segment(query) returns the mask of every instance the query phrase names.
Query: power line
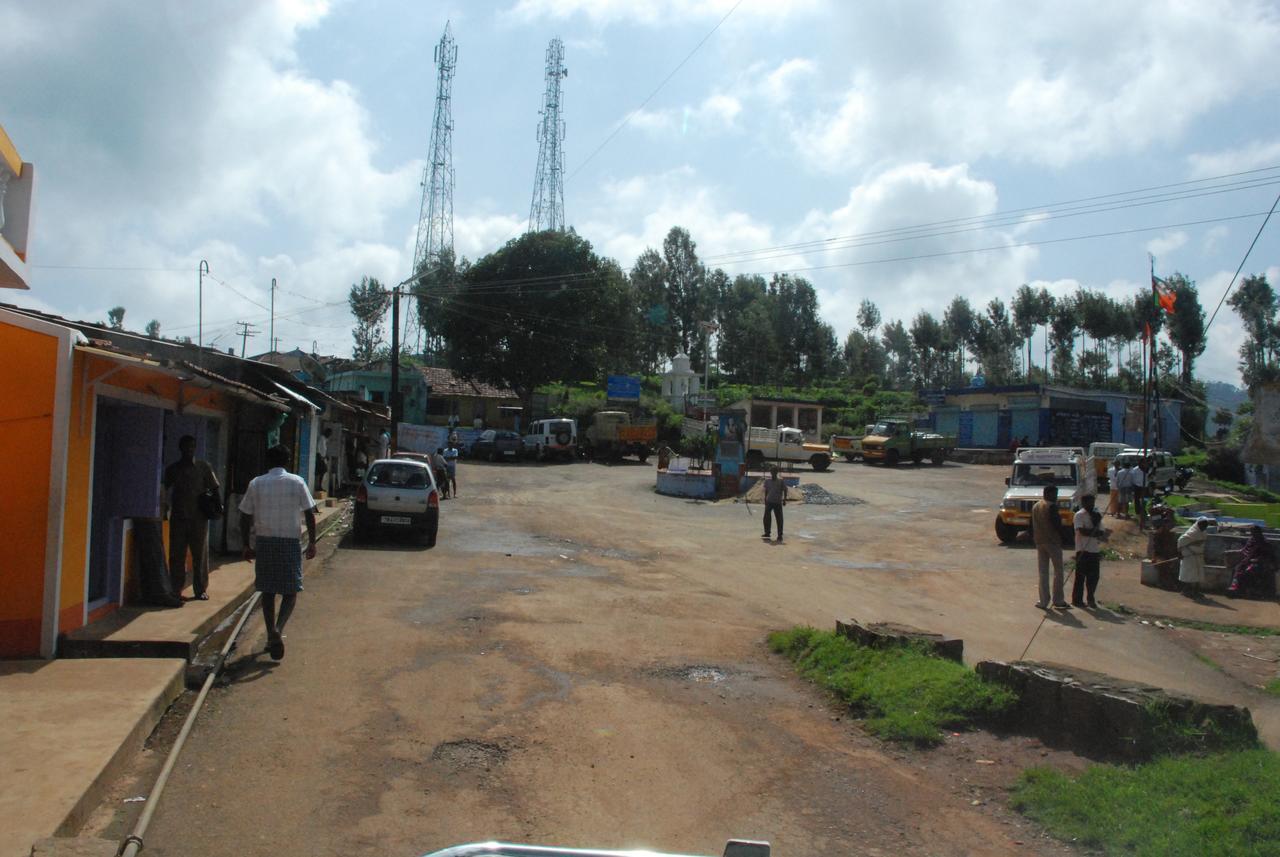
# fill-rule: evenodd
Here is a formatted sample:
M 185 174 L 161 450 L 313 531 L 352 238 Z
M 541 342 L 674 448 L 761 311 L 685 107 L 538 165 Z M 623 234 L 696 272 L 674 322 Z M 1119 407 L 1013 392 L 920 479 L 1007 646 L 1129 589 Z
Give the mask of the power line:
M 1254 237 L 1214 311 L 1205 327 L 1206 334 L 1215 319 L 1217 314 L 1239 275 L 1262 233 L 1280 201 L 1280 194 L 1276 198 Z

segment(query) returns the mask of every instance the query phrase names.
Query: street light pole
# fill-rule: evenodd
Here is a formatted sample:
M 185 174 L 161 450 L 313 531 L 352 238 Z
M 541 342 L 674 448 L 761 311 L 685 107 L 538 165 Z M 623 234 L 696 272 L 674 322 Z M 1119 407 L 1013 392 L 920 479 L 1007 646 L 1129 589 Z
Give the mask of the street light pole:
M 203 276 L 209 272 L 209 267 L 208 262 L 204 260 L 200 260 L 198 268 L 198 365 L 203 365 L 202 309 Z
M 277 285 L 277 281 L 275 277 L 271 278 L 270 298 L 270 312 L 269 335 L 269 342 L 271 346 L 271 350 L 275 352 L 274 321 L 274 299 Z

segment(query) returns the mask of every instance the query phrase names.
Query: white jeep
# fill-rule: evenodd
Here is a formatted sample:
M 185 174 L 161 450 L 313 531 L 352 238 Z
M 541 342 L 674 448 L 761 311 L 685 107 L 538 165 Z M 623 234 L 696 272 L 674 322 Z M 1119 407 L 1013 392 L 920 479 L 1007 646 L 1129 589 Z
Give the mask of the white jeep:
M 533 421 L 524 437 L 525 452 L 538 460 L 557 457 L 567 460 L 572 459 L 576 453 L 578 438 L 577 424 L 575 420 L 567 418 L 550 418 Z
M 1058 509 L 1064 544 L 1071 544 L 1074 536 L 1073 521 L 1074 510 L 1079 507 L 1079 499 L 1085 493 L 1084 472 L 1084 449 L 1074 447 L 1019 448 L 1013 465 L 1011 476 L 1005 479 L 1007 487 L 995 523 L 996 535 L 1002 543 L 1013 542 L 1020 532 L 1031 530 L 1031 508 L 1043 497 L 1043 489 L 1051 484 L 1058 488 Z

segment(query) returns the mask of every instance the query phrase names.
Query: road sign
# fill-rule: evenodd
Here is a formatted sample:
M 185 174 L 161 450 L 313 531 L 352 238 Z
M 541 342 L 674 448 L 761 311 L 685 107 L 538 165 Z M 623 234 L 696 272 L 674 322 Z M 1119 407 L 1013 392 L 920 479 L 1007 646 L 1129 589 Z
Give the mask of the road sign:
M 615 401 L 639 401 L 641 381 L 637 377 L 618 375 L 609 375 L 607 379 L 607 399 Z
M 691 403 L 699 407 L 709 408 L 715 406 L 717 402 L 716 396 L 706 395 L 692 397 Z

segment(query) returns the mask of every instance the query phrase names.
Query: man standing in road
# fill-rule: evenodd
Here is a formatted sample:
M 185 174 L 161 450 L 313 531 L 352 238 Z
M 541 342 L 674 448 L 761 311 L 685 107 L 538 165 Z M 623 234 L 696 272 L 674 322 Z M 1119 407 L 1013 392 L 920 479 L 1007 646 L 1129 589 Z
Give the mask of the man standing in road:
M 1115 480 L 1113 484 L 1113 490 L 1118 496 L 1115 518 L 1127 518 L 1129 501 L 1131 492 L 1132 472 L 1129 464 L 1122 462 L 1117 466 Z
M 456 443 L 456 439 L 451 439 L 448 446 L 444 451 L 444 455 L 446 467 L 449 493 L 456 498 L 457 492 L 456 472 L 459 455 L 459 451 Z
M 183 435 L 178 443 L 181 458 L 166 468 L 163 479 L 163 487 L 168 491 L 169 529 L 169 571 L 175 596 L 180 599 L 186 584 L 186 557 L 190 553 L 192 565 L 192 585 L 195 600 L 208 600 L 208 518 L 200 507 L 199 497 L 207 491 L 220 492 L 220 487 L 211 467 L 206 461 L 195 459 L 196 439 L 190 435 Z
M 1064 597 L 1063 542 L 1057 501 L 1058 491 L 1056 486 L 1050 485 L 1043 488 L 1043 498 L 1034 505 L 1031 512 L 1032 532 L 1037 551 L 1039 582 L 1039 600 L 1036 605 L 1038 609 L 1048 609 L 1050 602 L 1049 565 L 1053 566 L 1052 597 L 1052 606 L 1057 609 L 1070 609 Z
M 785 482 L 780 476 L 779 466 L 775 464 L 770 467 L 770 478 L 764 481 L 764 496 L 765 508 L 763 522 L 764 529 L 763 538 L 766 542 L 770 540 L 771 522 L 771 515 L 776 518 L 777 526 L 777 544 L 783 543 L 783 507 L 787 500 L 787 487 Z
M 309 539 L 305 554 L 308 560 L 316 556 L 316 507 L 304 479 L 285 470 L 292 454 L 286 446 L 275 446 L 268 450 L 266 458 L 270 471 L 251 480 L 239 506 L 242 536 L 245 542 L 244 559 L 255 561 L 255 580 L 257 590 L 262 593 L 261 601 L 268 642 L 268 652 L 275 661 L 284 657 L 283 630 L 295 606 L 297 593 L 302 591 L 302 550 L 299 538 L 304 518 Z M 277 615 L 275 595 L 281 596 Z M 255 535 L 252 548 L 249 539 L 251 531 Z
M 1101 526 L 1102 514 L 1095 510 L 1095 495 L 1087 494 L 1081 498 L 1082 508 L 1076 512 L 1073 520 L 1076 548 L 1076 569 L 1071 603 L 1077 607 L 1086 607 L 1085 597 L 1087 593 L 1087 607 L 1096 608 L 1095 594 L 1100 575 L 1100 565 L 1101 541 L 1106 539 L 1107 533 Z

